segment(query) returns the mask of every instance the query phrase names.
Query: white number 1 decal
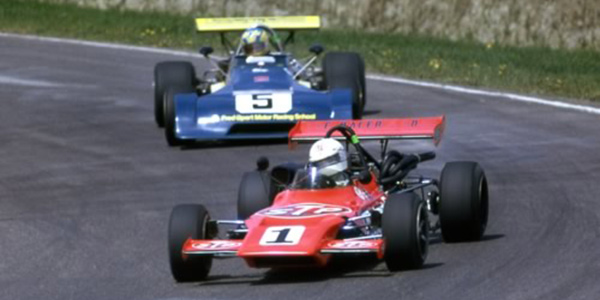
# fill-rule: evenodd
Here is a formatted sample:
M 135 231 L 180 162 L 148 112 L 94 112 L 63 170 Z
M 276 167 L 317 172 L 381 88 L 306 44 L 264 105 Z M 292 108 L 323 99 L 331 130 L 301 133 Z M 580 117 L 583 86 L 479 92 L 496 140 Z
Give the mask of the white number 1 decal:
M 277 226 L 273 227 L 270 227 L 266 229 L 259 243 L 260 245 L 267 246 L 271 245 L 275 246 L 286 245 L 297 245 L 299 242 L 304 232 L 305 228 L 304 226 Z

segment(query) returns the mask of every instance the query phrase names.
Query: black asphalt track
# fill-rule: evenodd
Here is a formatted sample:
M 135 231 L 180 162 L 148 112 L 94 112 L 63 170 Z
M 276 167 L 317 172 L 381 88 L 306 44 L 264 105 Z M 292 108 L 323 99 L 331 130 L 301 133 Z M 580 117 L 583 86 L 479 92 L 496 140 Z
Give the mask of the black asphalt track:
M 352 267 L 345 265 L 324 270 L 280 273 L 248 268 L 237 259 L 216 260 L 208 282 L 177 285 L 170 276 L 166 250 L 167 222 L 171 208 L 177 203 L 204 203 L 215 218 L 234 218 L 237 188 L 242 172 L 253 168 L 256 157 L 267 154 L 273 163 L 307 158 L 306 145 L 290 153 L 285 143 L 227 145 L 181 149 L 167 148 L 162 131 L 154 125 L 152 110 L 152 68 L 157 61 L 181 58 L 136 51 L 109 49 L 1 37 L 0 50 L 0 299 L 421 299 L 600 299 L 600 116 L 537 105 L 369 80 L 368 118 L 447 115 L 447 129 L 436 161 L 423 164 L 421 172 L 438 175 L 444 162 L 455 160 L 478 160 L 487 172 L 491 192 L 490 223 L 483 242 L 446 245 L 434 240 L 426 266 L 421 270 L 389 274 L 384 265 Z M 430 143 L 393 143 L 394 148 L 413 151 L 431 149 Z

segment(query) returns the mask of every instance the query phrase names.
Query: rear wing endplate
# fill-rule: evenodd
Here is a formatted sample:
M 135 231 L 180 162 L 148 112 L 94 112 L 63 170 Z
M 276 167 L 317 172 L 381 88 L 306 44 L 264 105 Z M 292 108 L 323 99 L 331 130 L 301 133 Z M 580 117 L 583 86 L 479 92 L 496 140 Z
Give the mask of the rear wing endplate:
M 445 126 L 445 116 L 439 116 L 437 117 L 415 118 L 391 119 L 375 119 L 353 120 L 310 121 L 299 121 L 290 131 L 288 135 L 289 141 L 291 143 L 314 141 L 323 138 L 332 127 L 343 124 L 351 128 L 355 131 L 358 138 L 362 140 L 382 140 L 405 139 L 432 139 L 436 147 L 441 140 Z M 341 139 L 345 138 L 337 132 L 332 137 Z
M 321 24 L 320 16 L 276 16 L 272 17 L 245 17 L 223 18 L 196 18 L 196 28 L 198 32 L 218 32 L 241 31 L 258 24 L 265 25 L 275 30 L 291 31 L 294 30 L 316 30 L 320 28 Z

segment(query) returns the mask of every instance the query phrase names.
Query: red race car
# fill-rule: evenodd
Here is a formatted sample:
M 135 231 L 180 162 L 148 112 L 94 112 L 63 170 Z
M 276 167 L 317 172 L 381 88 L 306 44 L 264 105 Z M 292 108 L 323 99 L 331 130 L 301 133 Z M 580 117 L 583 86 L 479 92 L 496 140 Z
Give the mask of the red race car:
M 390 271 L 420 268 L 426 260 L 430 233 L 440 229 L 444 241 L 449 242 L 478 240 L 482 237 L 486 228 L 488 213 L 488 193 L 486 177 L 481 167 L 475 162 L 450 162 L 443 167 L 440 180 L 408 175 L 421 162 L 435 158 L 435 152 L 409 154 L 387 149 L 389 139 L 433 139 L 436 145 L 441 139 L 445 124 L 444 116 L 430 118 L 332 121 L 300 121 L 289 133 L 290 145 L 303 141 L 318 141 L 311 146 L 309 163 L 305 164 L 282 164 L 270 169 L 267 158 L 258 159 L 257 170 L 245 173 L 238 194 L 238 220 L 211 220 L 207 209 L 199 204 L 176 205 L 171 214 L 168 240 L 171 271 L 176 281 L 203 281 L 210 271 L 213 257 L 241 257 L 250 267 L 265 268 L 325 266 L 333 255 L 372 255 L 384 261 Z M 381 158 L 377 159 L 362 147 L 360 140 L 379 140 L 381 144 Z M 225 225 L 230 228 L 223 234 L 218 234 Z

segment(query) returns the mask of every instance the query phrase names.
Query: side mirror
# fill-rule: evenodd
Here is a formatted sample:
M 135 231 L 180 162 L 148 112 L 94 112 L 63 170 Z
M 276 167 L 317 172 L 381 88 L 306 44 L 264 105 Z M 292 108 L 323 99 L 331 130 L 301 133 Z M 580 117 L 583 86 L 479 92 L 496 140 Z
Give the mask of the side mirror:
M 199 53 L 206 57 L 207 57 L 214 52 L 214 49 L 210 46 L 204 46 L 199 49 Z
M 322 45 L 318 44 L 313 44 L 309 49 L 310 52 L 313 53 L 318 56 L 320 54 L 324 51 L 324 47 Z
M 358 178 L 358 180 L 360 183 L 365 185 L 370 183 L 372 181 L 372 177 L 371 173 L 367 170 L 363 170 L 359 173 Z
M 258 158 L 256 162 L 258 172 L 259 171 L 263 171 L 267 170 L 269 166 L 269 162 L 268 158 L 267 158 L 263 156 L 263 157 Z

